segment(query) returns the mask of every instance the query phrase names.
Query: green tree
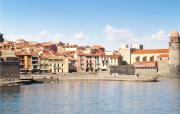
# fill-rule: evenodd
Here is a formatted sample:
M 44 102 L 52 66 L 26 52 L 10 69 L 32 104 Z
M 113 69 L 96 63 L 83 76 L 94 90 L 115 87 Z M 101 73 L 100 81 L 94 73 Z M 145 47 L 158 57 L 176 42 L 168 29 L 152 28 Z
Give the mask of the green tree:
M 0 33 L 0 42 L 4 42 L 3 34 Z

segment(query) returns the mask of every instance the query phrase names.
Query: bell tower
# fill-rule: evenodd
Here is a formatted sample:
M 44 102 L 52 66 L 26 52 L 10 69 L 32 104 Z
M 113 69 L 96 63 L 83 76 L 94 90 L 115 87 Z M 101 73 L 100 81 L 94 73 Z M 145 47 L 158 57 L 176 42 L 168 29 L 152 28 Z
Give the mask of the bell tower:
M 175 32 L 171 32 L 169 44 L 169 75 L 172 76 L 176 77 L 180 77 L 180 37 L 178 32 L 174 31 Z

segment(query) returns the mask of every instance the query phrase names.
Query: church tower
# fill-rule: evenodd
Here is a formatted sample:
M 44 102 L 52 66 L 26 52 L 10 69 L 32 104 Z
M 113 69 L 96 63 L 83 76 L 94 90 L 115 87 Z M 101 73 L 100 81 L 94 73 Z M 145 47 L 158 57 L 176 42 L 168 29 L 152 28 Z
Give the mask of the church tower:
M 169 72 L 170 76 L 180 77 L 180 38 L 179 33 L 175 31 L 176 32 L 172 32 L 170 36 L 169 47 Z

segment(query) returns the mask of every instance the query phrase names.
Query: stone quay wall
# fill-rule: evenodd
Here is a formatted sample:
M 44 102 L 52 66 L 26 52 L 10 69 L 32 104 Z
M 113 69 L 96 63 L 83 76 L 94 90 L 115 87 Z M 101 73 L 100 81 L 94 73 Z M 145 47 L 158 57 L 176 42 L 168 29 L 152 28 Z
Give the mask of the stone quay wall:
M 8 82 L 15 81 L 20 79 L 20 71 L 19 62 L 13 61 L 0 61 L 0 82 Z
M 135 69 L 133 65 L 119 65 L 117 66 L 110 66 L 110 74 L 116 74 L 121 75 L 119 74 L 126 75 L 134 75 L 135 73 Z
M 150 68 L 152 69 L 149 68 L 147 69 L 135 69 L 136 75 L 139 74 L 139 75 L 150 76 L 156 76 L 157 74 L 157 68 Z

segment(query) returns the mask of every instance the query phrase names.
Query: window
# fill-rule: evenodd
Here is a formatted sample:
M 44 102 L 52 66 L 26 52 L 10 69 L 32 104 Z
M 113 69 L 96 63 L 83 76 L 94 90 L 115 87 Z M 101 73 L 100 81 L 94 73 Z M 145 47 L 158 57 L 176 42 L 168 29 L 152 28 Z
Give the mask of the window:
M 154 61 L 154 56 L 152 56 L 151 58 L 150 56 L 150 61 Z
M 147 56 L 143 57 L 143 61 L 147 61 L 147 57 L 145 57 Z
M 140 57 L 138 57 L 140 56 L 136 57 L 136 62 L 139 62 L 140 61 Z

